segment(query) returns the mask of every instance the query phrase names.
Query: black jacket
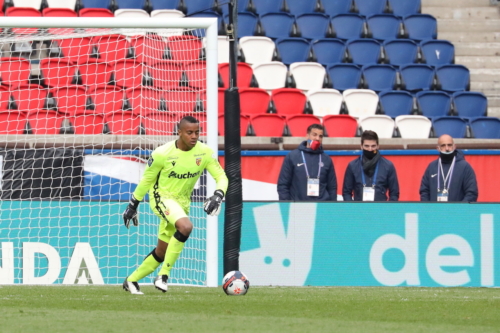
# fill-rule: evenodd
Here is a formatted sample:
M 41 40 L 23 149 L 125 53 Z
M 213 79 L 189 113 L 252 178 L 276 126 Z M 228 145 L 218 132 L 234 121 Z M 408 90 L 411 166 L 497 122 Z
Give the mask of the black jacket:
M 330 157 L 324 153 L 322 147 L 317 150 L 313 150 L 307 147 L 306 140 L 299 145 L 298 149 L 293 150 L 286 156 L 281 169 L 278 181 L 277 188 L 280 200 L 309 201 L 337 201 L 337 184 L 335 171 L 333 163 Z M 307 196 L 307 176 L 305 167 L 301 152 L 303 152 L 310 178 L 318 178 L 319 159 L 321 155 L 322 165 L 319 179 L 320 187 L 319 196 Z
M 398 201 L 399 197 L 399 187 L 398 180 L 395 168 L 392 162 L 381 156 L 378 162 L 378 171 L 376 179 L 374 201 Z M 349 163 L 345 173 L 343 188 L 342 192 L 344 201 L 362 201 L 363 197 L 363 185 L 361 172 L 362 172 L 361 158 L 359 157 Z M 372 186 L 372 177 L 368 177 L 365 173 L 366 186 Z M 389 199 L 387 196 L 387 191 L 389 191 Z
M 452 201 L 456 202 L 460 201 L 471 202 L 476 202 L 478 197 L 478 188 L 475 173 L 470 164 L 466 161 L 462 152 L 457 150 L 456 160 L 453 172 L 451 176 L 451 183 L 448 190 L 448 201 Z M 437 187 L 438 159 L 430 163 L 425 172 L 421 181 L 420 194 L 421 201 L 437 201 Z M 446 175 L 452 163 L 442 163 L 443 171 Z M 443 184 L 443 178 L 441 174 L 440 184 Z

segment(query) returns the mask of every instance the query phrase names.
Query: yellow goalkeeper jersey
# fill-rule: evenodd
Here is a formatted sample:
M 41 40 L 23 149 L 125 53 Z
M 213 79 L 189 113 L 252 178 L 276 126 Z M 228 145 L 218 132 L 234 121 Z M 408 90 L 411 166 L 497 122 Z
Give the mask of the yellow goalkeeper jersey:
M 203 143 L 199 142 L 189 151 L 184 151 L 177 148 L 176 140 L 167 143 L 155 149 L 148 161 L 148 164 L 140 181 L 133 194 L 136 199 L 141 201 L 149 190 L 150 198 L 154 197 L 153 191 L 158 192 L 163 199 L 174 199 L 188 212 L 191 201 L 191 194 L 197 181 L 206 168 L 216 182 L 216 188 L 222 190 L 225 194 L 228 184 L 228 180 L 224 171 L 219 163 L 216 155 L 210 147 Z

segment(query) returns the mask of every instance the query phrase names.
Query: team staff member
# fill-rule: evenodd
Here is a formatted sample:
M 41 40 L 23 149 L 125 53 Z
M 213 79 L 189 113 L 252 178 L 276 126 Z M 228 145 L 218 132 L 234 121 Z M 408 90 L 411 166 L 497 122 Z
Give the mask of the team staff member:
M 362 155 L 349 163 L 345 173 L 342 193 L 344 201 L 398 201 L 399 197 L 399 187 L 397 175 L 393 163 L 380 155 L 378 135 L 373 131 L 364 131 L 361 137 L 361 141 Z M 389 191 L 389 197 L 386 195 Z
M 455 201 L 476 202 L 478 197 L 478 188 L 475 173 L 470 164 L 466 161 L 462 152 L 457 150 L 453 138 L 449 135 L 442 135 L 438 140 L 437 150 L 441 153 L 438 159 L 430 163 L 425 172 L 421 181 L 420 194 L 421 201 Z
M 297 149 L 293 150 L 286 156 L 281 169 L 278 181 L 277 188 L 280 200 L 307 201 L 337 201 L 337 184 L 335 171 L 333 163 L 330 157 L 324 153 L 322 146 L 324 131 L 323 125 L 317 124 L 313 124 L 308 127 L 307 132 L 306 140 L 301 143 Z

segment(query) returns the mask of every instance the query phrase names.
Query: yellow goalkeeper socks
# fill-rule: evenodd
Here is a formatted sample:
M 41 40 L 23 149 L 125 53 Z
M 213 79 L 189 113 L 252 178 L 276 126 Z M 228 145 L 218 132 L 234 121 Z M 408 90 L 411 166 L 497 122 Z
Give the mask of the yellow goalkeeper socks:
M 160 265 L 162 261 L 158 259 L 155 253 L 155 248 L 144 260 L 140 266 L 127 278 L 127 280 L 132 282 L 136 282 L 140 280 L 146 276 L 150 274 Z
M 185 242 L 188 238 L 180 233 L 178 230 L 171 239 L 166 252 L 165 256 L 165 260 L 160 271 L 159 275 L 165 275 L 169 276 L 171 270 L 183 249 Z

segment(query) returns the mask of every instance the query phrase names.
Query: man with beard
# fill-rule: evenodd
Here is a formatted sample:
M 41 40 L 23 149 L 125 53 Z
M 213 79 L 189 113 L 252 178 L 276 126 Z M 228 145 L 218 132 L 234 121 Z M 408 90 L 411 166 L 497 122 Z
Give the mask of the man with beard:
M 478 197 L 478 188 L 475 173 L 470 164 L 466 161 L 462 152 L 457 150 L 452 137 L 446 134 L 439 137 L 437 149 L 440 153 L 439 158 L 431 162 L 424 173 L 421 183 L 420 192 L 421 201 L 455 201 L 476 202 Z
M 362 155 L 349 163 L 345 173 L 343 187 L 343 201 L 398 201 L 399 197 L 399 187 L 397 175 L 393 163 L 380 155 L 378 136 L 376 132 L 367 130 L 361 136 L 361 141 Z

